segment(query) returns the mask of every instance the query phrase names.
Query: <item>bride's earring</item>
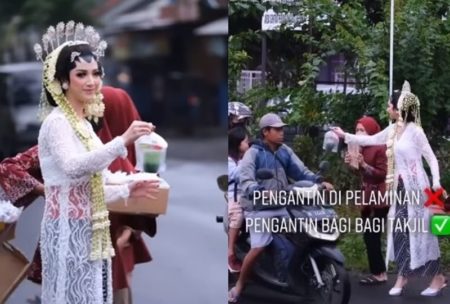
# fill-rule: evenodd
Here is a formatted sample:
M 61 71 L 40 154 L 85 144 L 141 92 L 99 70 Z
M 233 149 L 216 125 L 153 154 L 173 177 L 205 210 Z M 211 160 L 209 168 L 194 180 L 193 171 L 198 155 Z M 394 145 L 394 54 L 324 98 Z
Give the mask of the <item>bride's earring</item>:
M 68 90 L 69 86 L 67 82 L 63 82 L 61 87 L 62 87 L 63 90 Z
M 94 122 L 98 123 L 99 117 L 103 117 L 105 106 L 103 102 L 103 95 L 99 91 L 95 96 L 93 100 L 92 100 L 86 104 L 84 109 L 85 111 L 85 115 L 86 115 L 88 119 L 90 119 L 94 120 Z

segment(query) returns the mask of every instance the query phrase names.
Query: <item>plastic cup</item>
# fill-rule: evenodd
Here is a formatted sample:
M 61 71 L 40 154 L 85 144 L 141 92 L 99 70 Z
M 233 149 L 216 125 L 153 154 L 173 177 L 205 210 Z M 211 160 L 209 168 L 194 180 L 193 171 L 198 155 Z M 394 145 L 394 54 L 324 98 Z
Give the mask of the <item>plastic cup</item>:
M 145 151 L 144 154 L 144 172 L 153 173 L 157 173 L 159 169 L 161 158 L 161 153 L 157 151 Z

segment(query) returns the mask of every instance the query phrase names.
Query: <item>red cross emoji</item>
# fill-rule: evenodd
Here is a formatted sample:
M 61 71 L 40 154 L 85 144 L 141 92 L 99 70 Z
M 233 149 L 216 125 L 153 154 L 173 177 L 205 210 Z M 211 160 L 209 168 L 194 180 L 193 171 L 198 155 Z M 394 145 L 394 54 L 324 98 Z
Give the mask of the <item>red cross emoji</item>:
M 444 205 L 443 201 L 439 198 L 442 194 L 444 190 L 443 188 L 438 189 L 437 191 L 433 193 L 433 192 L 430 188 L 426 188 L 428 189 L 425 189 L 425 193 L 427 194 L 428 198 L 424 206 L 427 207 L 431 205 L 437 205 L 441 208 L 444 209 Z

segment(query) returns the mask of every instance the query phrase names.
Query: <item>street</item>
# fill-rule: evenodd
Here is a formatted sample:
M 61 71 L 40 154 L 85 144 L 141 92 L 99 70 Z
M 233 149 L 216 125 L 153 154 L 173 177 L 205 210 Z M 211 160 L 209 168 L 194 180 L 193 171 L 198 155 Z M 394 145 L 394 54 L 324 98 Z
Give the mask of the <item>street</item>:
M 167 180 L 171 187 L 167 214 L 158 217 L 158 233 L 152 240 L 145 235 L 145 240 L 150 249 L 153 258 L 152 262 L 136 266 L 133 279 L 133 302 L 138 304 L 145 303 L 172 304 L 181 303 L 187 304 L 210 303 L 226 303 L 227 290 L 226 261 L 226 237 L 220 225 L 215 222 L 215 216 L 223 212 L 225 200 L 216 185 L 216 176 L 226 173 L 226 144 L 224 139 L 202 139 L 195 142 L 184 140 L 169 140 L 167 171 L 161 175 Z M 17 237 L 12 244 L 20 248 L 29 259 L 32 255 L 38 238 L 39 228 L 43 210 L 43 199 L 35 202 L 25 211 L 18 224 Z M 40 294 L 39 286 L 25 279 L 6 303 L 11 304 L 36 304 L 40 302 L 26 302 L 31 299 Z M 198 159 L 206 159 L 200 163 Z
M 443 294 L 436 297 L 426 297 L 420 296 L 420 292 L 427 287 L 428 281 L 424 279 L 417 280 L 413 280 L 405 287 L 403 295 L 398 297 L 392 297 L 388 295 L 388 291 L 393 285 L 396 278 L 395 274 L 391 273 L 387 284 L 376 286 L 362 286 L 358 284 L 359 276 L 356 274 L 351 274 L 352 295 L 349 304 L 438 304 L 445 304 L 450 303 L 450 288 L 448 287 L 443 290 Z M 251 281 L 240 299 L 239 304 L 309 304 L 293 295 L 282 294 L 276 291 L 268 289 L 260 283 Z M 230 282 L 235 280 L 234 277 Z

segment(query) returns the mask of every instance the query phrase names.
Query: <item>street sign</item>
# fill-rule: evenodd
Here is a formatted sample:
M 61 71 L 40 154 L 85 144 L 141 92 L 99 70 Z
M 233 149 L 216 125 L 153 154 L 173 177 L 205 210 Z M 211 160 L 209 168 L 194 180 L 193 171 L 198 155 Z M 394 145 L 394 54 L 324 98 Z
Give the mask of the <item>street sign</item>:
M 262 17 L 261 29 L 264 31 L 270 31 L 274 30 L 276 31 L 280 29 L 281 25 L 285 25 L 289 29 L 296 31 L 300 31 L 302 25 L 308 23 L 308 16 L 295 15 L 291 13 L 277 13 L 272 9 L 268 9 L 270 10 L 265 11 Z

